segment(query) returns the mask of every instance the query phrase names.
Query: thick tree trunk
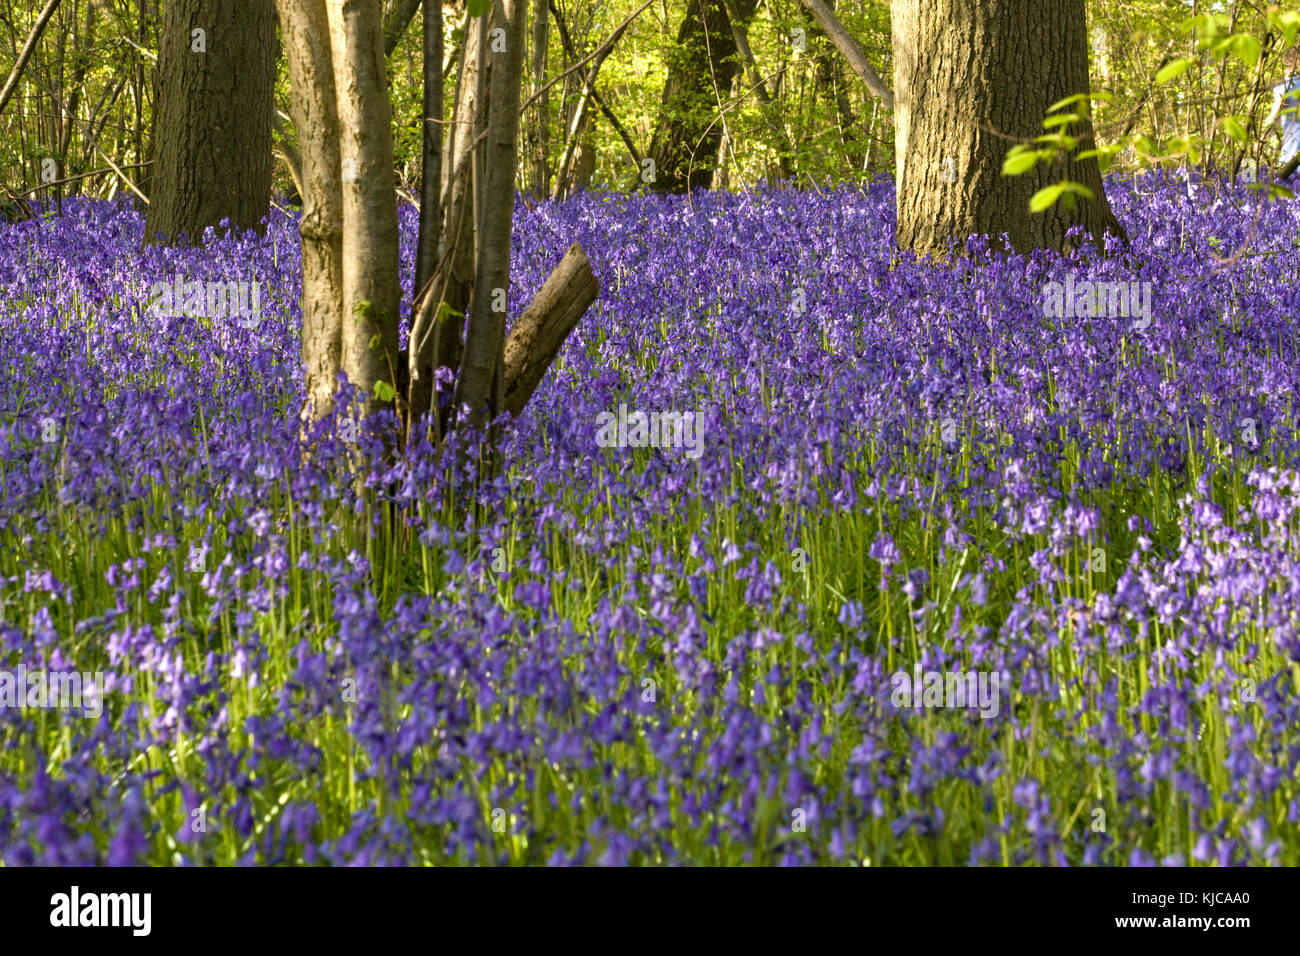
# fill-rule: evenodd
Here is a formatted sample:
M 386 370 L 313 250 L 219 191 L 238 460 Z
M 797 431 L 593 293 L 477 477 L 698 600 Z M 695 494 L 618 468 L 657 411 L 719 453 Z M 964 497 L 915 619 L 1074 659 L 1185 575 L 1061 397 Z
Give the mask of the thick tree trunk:
M 271 140 L 276 41 L 273 0 L 170 0 L 164 6 L 159 63 L 160 87 L 154 130 L 157 152 L 146 224 L 146 242 L 160 234 L 173 243 L 183 234 L 193 243 L 200 239 L 204 228 L 228 219 L 238 229 L 259 228 L 269 208 L 272 166 Z
M 700 188 L 710 188 L 723 128 L 718 120 L 720 95 L 724 102 L 738 68 L 735 40 L 724 0 L 688 0 L 687 10 L 677 36 L 676 49 L 671 53 L 660 108 L 648 154 L 655 162 L 655 178 L 651 186 L 656 191 L 678 193 Z M 752 17 L 758 0 L 734 0 L 732 8 L 743 23 Z
M 895 0 L 892 7 L 897 185 L 897 240 L 900 247 L 924 254 L 947 255 L 951 240 L 959 252 L 970 234 L 988 234 L 996 245 L 1006 233 L 1014 250 L 1064 249 L 1067 229 L 1079 224 L 1099 241 L 1105 232 L 1124 235 L 1106 200 L 1096 160 L 1046 162 L 1019 176 L 1002 176 L 1001 167 L 1009 148 L 1044 134 L 1043 117 L 1054 102 L 1089 90 L 1085 0 L 1035 0 L 1030 4 L 995 0 Z M 1040 188 L 1062 180 L 1078 181 L 1094 193 L 1094 201 L 1079 200 L 1071 211 L 1060 202 L 1044 213 L 1030 214 L 1029 199 Z M 1085 149 L 1094 147 L 1090 122 L 1071 127 Z
M 389 400 L 375 394 L 376 383 L 384 382 L 395 392 L 397 387 L 399 298 L 397 201 L 391 130 L 391 110 L 388 96 L 379 0 L 327 0 L 338 115 L 344 232 L 342 246 L 342 364 L 351 384 L 365 391 L 365 412 L 373 412 Z
M 500 411 L 504 380 L 502 360 L 510 278 L 509 272 L 516 163 L 527 0 L 499 0 L 493 5 L 491 40 L 482 54 L 490 69 L 486 143 L 483 148 L 482 208 L 472 301 L 464 352 L 455 392 L 456 408 L 467 407 L 469 424 L 482 427 Z
M 291 115 L 299 135 L 303 202 L 300 229 L 302 248 L 302 350 L 307 404 L 304 410 L 309 420 L 325 417 L 332 409 L 341 366 L 342 344 L 342 277 L 343 231 L 337 104 L 330 47 L 328 20 L 324 0 L 279 0 L 279 15 L 292 85 Z

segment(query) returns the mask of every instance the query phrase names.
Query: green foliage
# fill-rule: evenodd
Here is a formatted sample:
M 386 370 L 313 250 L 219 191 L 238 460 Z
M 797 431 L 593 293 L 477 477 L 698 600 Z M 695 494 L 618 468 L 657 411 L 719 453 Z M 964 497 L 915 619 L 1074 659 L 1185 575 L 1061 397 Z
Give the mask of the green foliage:
M 1003 175 L 1020 175 L 1071 155 L 1076 160 L 1096 159 L 1103 174 L 1113 171 L 1126 174 L 1161 166 L 1198 167 L 1209 175 L 1259 169 L 1276 159 L 1276 126 L 1264 123 L 1272 103 L 1272 89 L 1287 73 L 1286 56 L 1296 53 L 1300 29 L 1300 11 L 1273 6 L 1264 9 L 1242 2 L 1224 2 L 1186 17 L 1187 5 L 1173 0 L 1094 0 L 1089 5 L 1093 95 L 1081 93 L 1053 105 L 1043 125 L 1051 132 L 1029 144 L 1016 144 L 1007 152 Z M 1057 201 L 1072 202 L 1081 194 L 1063 182 L 1036 192 L 1030 206 L 1038 212 Z M 1093 123 L 1096 141 L 1085 144 L 1070 130 L 1097 103 Z M 1284 186 L 1248 181 L 1249 187 L 1272 199 L 1291 195 Z

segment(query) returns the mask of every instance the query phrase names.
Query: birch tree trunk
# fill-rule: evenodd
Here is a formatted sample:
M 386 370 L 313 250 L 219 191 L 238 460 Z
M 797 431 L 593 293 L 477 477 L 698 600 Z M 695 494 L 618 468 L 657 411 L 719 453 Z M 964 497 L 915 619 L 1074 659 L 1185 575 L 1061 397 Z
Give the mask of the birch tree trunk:
M 1051 104 L 1089 89 L 1085 0 L 1036 0 L 1028 4 L 995 0 L 894 0 L 891 10 L 893 38 L 898 245 L 922 254 L 947 255 L 951 240 L 959 252 L 970 234 L 988 234 L 996 246 L 1005 233 L 1016 251 L 1065 248 L 1067 230 L 1078 224 L 1099 241 L 1105 232 L 1124 235 L 1106 200 L 1096 159 L 1039 163 L 1030 173 L 1003 177 L 1001 168 L 1009 147 L 1044 134 L 1042 122 Z M 1064 179 L 1082 183 L 1096 198 L 1080 201 L 1069 211 L 1062 202 L 1043 213 L 1029 214 L 1029 199 L 1038 189 Z M 1085 149 L 1094 148 L 1090 121 L 1071 128 Z

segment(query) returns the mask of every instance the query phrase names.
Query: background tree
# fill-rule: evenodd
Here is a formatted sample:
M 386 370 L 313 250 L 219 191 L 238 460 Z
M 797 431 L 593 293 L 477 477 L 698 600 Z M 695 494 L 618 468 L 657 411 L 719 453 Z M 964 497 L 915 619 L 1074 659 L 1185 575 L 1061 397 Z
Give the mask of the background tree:
M 721 118 L 723 100 L 730 99 L 731 84 L 739 68 L 731 22 L 723 0 L 689 0 L 677 37 L 676 49 L 669 57 L 668 74 L 663 87 L 661 106 L 648 154 L 655 162 L 655 176 L 651 188 L 663 192 L 682 192 L 712 186 L 715 160 L 723 134 Z M 757 0 L 732 0 L 732 8 L 742 25 L 753 15 Z
M 271 191 L 273 86 L 277 48 L 273 0 L 242 0 L 238 5 L 221 0 L 169 0 L 164 6 L 159 57 L 159 98 L 155 124 L 156 163 L 146 223 L 146 237 L 175 241 L 183 234 L 195 242 L 206 228 L 227 219 L 238 229 L 257 228 L 268 211 Z

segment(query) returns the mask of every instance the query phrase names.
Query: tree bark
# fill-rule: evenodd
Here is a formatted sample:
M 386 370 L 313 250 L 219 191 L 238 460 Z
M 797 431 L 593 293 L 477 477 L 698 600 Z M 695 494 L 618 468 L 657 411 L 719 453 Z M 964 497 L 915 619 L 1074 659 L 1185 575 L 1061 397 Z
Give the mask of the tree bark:
M 542 92 L 533 115 L 534 119 L 529 127 L 528 147 L 529 157 L 532 167 L 532 193 L 539 200 L 548 196 L 550 173 L 548 159 L 548 96 Z M 535 0 L 531 37 L 531 80 L 533 93 L 541 91 L 544 86 L 549 34 L 549 21 L 548 0 Z
M 236 229 L 260 228 L 269 209 L 272 167 L 272 118 L 276 49 L 274 0 L 245 0 L 237 5 L 221 0 L 169 0 L 164 8 L 159 59 L 160 88 L 155 117 L 156 162 L 146 223 L 146 243 L 161 235 L 166 242 L 200 241 L 204 228 L 228 219 Z M 197 52 L 199 29 L 207 52 Z
M 1078 224 L 1099 242 L 1105 232 L 1124 235 L 1106 200 L 1096 159 L 1063 158 L 1055 164 L 1041 163 L 1025 175 L 1003 176 L 1000 169 L 1009 148 L 1044 134 L 1043 119 L 1052 103 L 1089 90 L 1085 0 L 1035 0 L 1034 4 L 978 0 L 895 0 L 892 7 L 897 181 L 897 241 L 901 248 L 945 257 L 952 241 L 960 253 L 970 234 L 986 234 L 998 248 L 1004 233 L 1016 251 L 1065 248 L 1067 230 Z M 1045 213 L 1029 214 L 1029 199 L 1039 188 L 1067 179 L 1085 185 L 1096 199 L 1079 200 L 1071 211 L 1059 202 Z M 1071 128 L 1085 150 L 1094 146 L 1090 121 Z
M 460 368 L 463 345 L 462 340 L 474 278 L 475 252 L 479 227 L 473 185 L 481 163 L 473 159 L 478 137 L 484 131 L 486 88 L 486 50 L 488 39 L 488 16 L 466 19 L 461 54 L 461 65 L 443 167 L 443 233 L 441 241 L 439 273 L 428 296 L 422 304 L 422 336 L 427 326 L 431 352 L 427 361 L 435 371 L 446 366 L 455 375 Z M 439 414 L 439 431 L 446 423 L 446 414 Z M 423 409 L 413 406 L 412 412 L 416 419 Z

